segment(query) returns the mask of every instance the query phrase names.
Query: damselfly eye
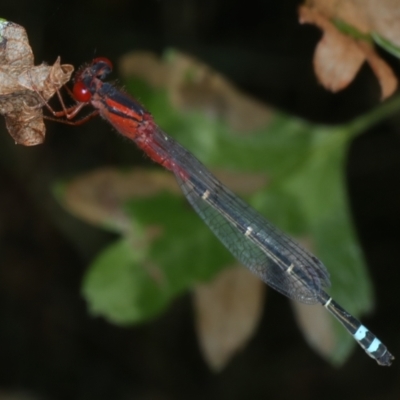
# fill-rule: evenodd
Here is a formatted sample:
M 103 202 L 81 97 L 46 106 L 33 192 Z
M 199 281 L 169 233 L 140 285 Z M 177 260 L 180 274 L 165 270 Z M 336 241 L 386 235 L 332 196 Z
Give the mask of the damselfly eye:
M 92 95 L 89 90 L 84 84 L 83 82 L 79 81 L 74 84 L 73 89 L 73 94 L 76 100 L 83 103 L 89 102 L 91 99 Z

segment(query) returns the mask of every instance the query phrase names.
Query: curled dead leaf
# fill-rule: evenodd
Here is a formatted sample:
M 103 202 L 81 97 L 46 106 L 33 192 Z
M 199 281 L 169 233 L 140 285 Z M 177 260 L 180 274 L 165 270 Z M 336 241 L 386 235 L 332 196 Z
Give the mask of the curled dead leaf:
M 45 133 L 45 128 L 41 106 L 41 102 L 37 95 L 33 92 L 28 90 L 24 90 L 4 96 L 0 96 L 0 114 L 4 115 L 7 129 L 15 142 L 27 146 L 37 145 L 43 142 Z
M 21 26 L 9 21 L 0 20 L 0 114 L 5 116 L 7 129 L 16 143 L 31 146 L 44 142 L 45 132 L 42 109 L 44 101 L 48 101 L 62 86 L 68 82 L 74 69 L 72 65 L 65 64 L 61 65 L 59 57 L 52 67 L 43 63 L 34 67 L 34 60 L 25 29 Z

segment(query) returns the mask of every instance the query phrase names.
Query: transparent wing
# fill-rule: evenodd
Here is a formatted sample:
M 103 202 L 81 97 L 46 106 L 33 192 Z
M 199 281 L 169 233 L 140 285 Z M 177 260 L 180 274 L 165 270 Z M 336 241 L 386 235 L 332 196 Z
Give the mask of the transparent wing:
M 238 260 L 276 290 L 290 298 L 308 304 L 319 303 L 318 297 L 323 287 L 330 285 L 329 275 L 324 265 L 314 256 L 268 222 L 265 218 L 223 185 L 188 151 L 158 128 L 153 134 L 152 143 L 158 154 L 168 160 L 168 168 L 173 171 L 182 190 L 192 206 L 219 239 Z

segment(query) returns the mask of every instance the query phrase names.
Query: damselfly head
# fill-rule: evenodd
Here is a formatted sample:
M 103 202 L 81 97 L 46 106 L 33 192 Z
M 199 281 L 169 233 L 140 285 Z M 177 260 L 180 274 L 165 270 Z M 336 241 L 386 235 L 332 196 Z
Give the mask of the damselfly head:
M 93 60 L 90 68 L 93 74 L 94 75 L 98 78 L 102 80 L 103 79 L 112 71 L 113 67 L 112 63 L 108 58 L 104 57 L 98 57 Z

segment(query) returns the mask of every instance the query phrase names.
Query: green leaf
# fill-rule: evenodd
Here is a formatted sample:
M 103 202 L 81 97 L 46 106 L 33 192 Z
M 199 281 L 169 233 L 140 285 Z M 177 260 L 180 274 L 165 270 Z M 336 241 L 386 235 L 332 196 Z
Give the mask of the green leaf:
M 82 291 L 84 296 L 88 302 L 90 311 L 94 315 L 100 315 L 117 324 L 125 324 L 142 321 L 150 318 L 159 313 L 166 305 L 171 297 L 171 293 L 161 280 L 157 280 L 157 266 L 150 265 L 144 254 L 136 248 L 128 239 L 124 238 L 106 248 L 94 261 L 84 279 Z
M 126 210 L 131 216 L 132 224 L 136 227 L 134 237 L 127 237 L 113 244 L 100 254 L 91 266 L 85 278 L 83 292 L 93 314 L 102 315 L 111 321 L 121 324 L 136 323 L 153 317 L 164 309 L 174 297 L 197 282 L 208 280 L 217 272 L 233 261 L 232 257 L 214 237 L 203 223 L 180 197 L 165 193 L 146 199 L 132 200 L 127 203 Z
M 200 281 L 209 280 L 220 270 L 233 262 L 233 258 L 215 238 L 208 228 L 182 197 L 174 196 L 168 193 L 163 193 L 152 198 L 130 201 L 128 205 L 131 214 L 135 220 L 143 226 L 154 227 L 162 233 L 152 241 L 150 252 L 151 257 L 158 265 L 162 264 L 163 271 L 173 291 L 177 292 L 187 288 Z

